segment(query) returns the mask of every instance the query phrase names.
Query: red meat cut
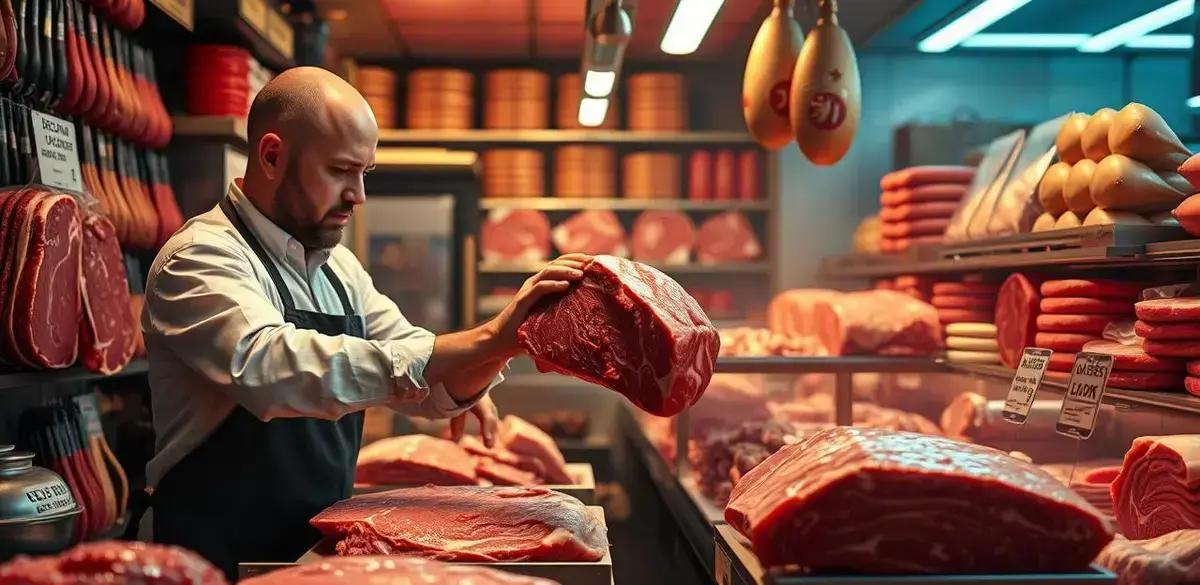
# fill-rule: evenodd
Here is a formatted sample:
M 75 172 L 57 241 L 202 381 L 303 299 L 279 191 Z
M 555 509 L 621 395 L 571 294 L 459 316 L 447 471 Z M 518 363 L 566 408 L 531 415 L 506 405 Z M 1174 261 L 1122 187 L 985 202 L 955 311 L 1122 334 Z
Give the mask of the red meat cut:
M 1200 582 L 1200 530 L 1178 530 L 1153 539 L 1139 540 L 1128 540 L 1119 534 L 1098 556 L 1095 562 L 1118 575 L 1117 585 L 1188 585 Z
M 1064 572 L 1084 569 L 1112 536 L 1111 528 L 1097 510 L 1045 471 L 996 449 L 917 433 L 837 426 L 817 433 L 798 444 L 786 446 L 743 476 L 734 488 L 724 518 L 750 539 L 755 553 L 765 567 L 794 564 L 816 571 L 847 570 L 859 573 L 963 573 Z
M 574 484 L 575 480 L 568 473 L 564 457 L 553 438 L 536 426 L 516 416 L 506 415 L 499 428 L 499 444 L 507 451 L 536 460 L 544 470 L 543 474 L 548 482 L 558 484 Z
M 995 321 L 997 325 L 997 342 L 1002 363 L 1008 368 L 1016 368 L 1025 347 L 1033 345 L 1036 332 L 1036 318 L 1039 313 L 1040 296 L 1036 284 L 1024 275 L 1017 272 L 1009 276 L 1001 286 L 997 294 Z
M 1138 319 L 1152 323 L 1165 322 L 1183 322 L 1200 321 L 1200 298 L 1192 297 L 1185 298 L 1168 298 L 1143 301 L 1136 303 L 1135 309 Z
M 964 186 L 972 181 L 975 173 L 975 167 L 947 165 L 926 165 L 909 167 L 888 173 L 881 178 L 880 187 L 885 190 L 935 184 L 955 184 Z
M 760 257 L 762 249 L 753 228 L 744 214 L 734 211 L 729 211 L 714 216 L 704 221 L 699 228 L 696 241 L 696 257 L 698 261 L 705 263 L 736 262 L 750 261 Z
M 487 460 L 513 467 L 532 474 L 540 479 L 546 477 L 545 466 L 538 458 L 518 455 L 498 444 L 492 448 L 487 448 L 480 439 L 470 434 L 465 434 L 458 442 L 467 452 L 476 457 L 478 461 Z M 479 472 L 479 463 L 475 471 Z
M 547 298 L 534 307 L 518 329 L 518 341 L 533 359 L 539 371 L 567 374 L 621 393 L 640 408 L 658 416 L 671 416 L 697 401 L 710 380 L 719 350 L 719 335 L 696 301 L 675 281 L 648 265 L 604 255 L 598 256 L 586 267 L 583 278 L 563 295 Z
M 356 483 L 372 485 L 474 485 L 478 483 L 474 458 L 464 449 L 454 442 L 425 435 L 408 435 L 378 440 L 362 448 L 359 454 L 356 471 Z
M 30 365 L 43 368 L 63 368 L 74 364 L 78 354 L 78 338 L 81 313 L 80 294 L 81 242 L 82 236 L 78 205 L 72 195 L 56 194 L 35 199 L 31 209 L 12 229 L 19 232 L 15 249 L 9 249 L 13 256 L 12 289 L 6 310 L 11 314 L 11 333 L 15 348 L 22 361 Z
M 1200 322 L 1153 323 L 1140 320 L 1135 322 L 1134 329 L 1136 335 L 1146 339 L 1157 339 L 1161 340 L 1176 339 L 1184 340 L 1189 339 L 1200 339 Z
M 1158 357 L 1147 354 L 1140 345 L 1126 345 L 1105 339 L 1089 342 L 1082 347 L 1084 351 L 1107 354 L 1113 356 L 1113 369 L 1117 371 L 1127 370 L 1134 371 L 1173 372 L 1182 372 L 1185 368 L 1185 361 L 1175 359 Z
M 323 559 L 318 562 L 297 565 L 240 581 L 244 585 L 362 585 L 366 584 L 389 585 L 429 584 L 434 585 L 559 585 L 556 581 L 519 575 L 478 566 L 459 565 L 418 558 L 360 556 Z
M 631 240 L 632 257 L 636 260 L 647 262 L 658 262 L 666 264 L 682 264 L 687 262 L 696 239 L 695 227 L 691 219 L 686 215 L 677 211 L 645 211 L 638 216 L 633 224 Z
M 1073 297 L 1106 298 L 1129 300 L 1137 298 L 1145 285 L 1141 283 L 1100 279 L 1065 279 L 1061 280 L 1046 280 L 1041 286 L 1041 294 L 1045 297 Z
M 159 585 L 225 585 L 226 580 L 219 570 L 197 554 L 182 548 L 138 542 L 125 542 L 109 541 L 82 544 L 56 556 L 33 558 L 22 556 L 0 566 L 0 583 L 16 585 L 118 583 L 141 583 Z
M 1116 519 L 1123 535 L 1134 540 L 1158 537 L 1175 530 L 1200 528 L 1200 435 L 1170 435 L 1166 436 L 1145 436 L 1136 438 L 1125 455 L 1120 472 L 1112 484 L 1111 489 Z
M 335 549 L 340 556 L 379 555 L 411 555 L 447 561 L 597 561 L 605 555 L 607 543 L 604 525 L 576 498 L 543 488 L 523 487 L 456 487 L 424 486 L 358 496 L 336 503 L 313 517 L 310 523 L 327 537 L 336 539 Z
M 1050 314 L 1039 314 L 1036 319 L 1036 325 L 1039 332 L 1075 333 L 1080 334 L 1100 334 L 1114 318 L 1112 315 L 1072 315 Z
M 550 226 L 549 221 L 543 212 L 535 210 L 495 209 L 489 212 L 481 228 L 481 254 L 484 261 L 493 262 L 535 262 L 547 260 L 550 254 Z
M 610 210 L 586 210 L 575 214 L 552 229 L 552 239 L 555 246 L 561 254 L 578 253 L 593 255 L 608 254 L 622 257 L 629 255 L 625 231 L 616 215 Z
M 83 317 L 80 324 L 79 343 L 82 364 L 91 371 L 106 374 L 117 372 L 130 362 L 134 352 L 135 338 L 133 329 L 137 326 L 130 313 L 130 294 L 123 261 L 114 226 L 103 216 L 93 216 L 86 221 L 82 233 L 83 240 L 82 251 L 83 256 L 82 287 Z
M 938 313 L 932 306 L 899 292 L 886 290 L 872 290 L 847 293 L 830 298 L 815 306 L 813 313 L 816 334 L 830 355 L 855 355 L 864 354 L 887 355 L 926 355 L 935 353 L 942 348 L 942 328 L 938 320 Z

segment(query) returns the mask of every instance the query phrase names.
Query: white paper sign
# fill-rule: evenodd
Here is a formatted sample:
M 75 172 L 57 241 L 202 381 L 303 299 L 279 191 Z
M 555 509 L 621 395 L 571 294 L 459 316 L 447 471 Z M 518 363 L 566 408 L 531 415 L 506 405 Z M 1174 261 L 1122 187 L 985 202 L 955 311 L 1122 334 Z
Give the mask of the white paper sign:
M 81 413 L 88 436 L 101 436 L 103 432 L 100 418 L 96 403 L 96 398 L 94 392 L 82 395 L 76 396 L 75 400 L 80 408 Z
M 40 182 L 45 185 L 76 192 L 83 192 L 74 124 L 51 115 L 31 110 L 31 119 L 40 174 Z
M 1071 372 L 1071 376 L 1056 426 L 1056 431 L 1061 434 L 1080 439 L 1088 439 L 1092 434 L 1109 375 L 1112 369 L 1113 359 L 1111 355 L 1087 352 L 1077 353 Z
M 1015 424 L 1023 424 L 1027 420 L 1029 412 L 1039 389 L 1053 351 L 1047 349 L 1026 347 L 1023 352 L 1022 357 L 1011 384 L 1002 413 L 1003 419 Z

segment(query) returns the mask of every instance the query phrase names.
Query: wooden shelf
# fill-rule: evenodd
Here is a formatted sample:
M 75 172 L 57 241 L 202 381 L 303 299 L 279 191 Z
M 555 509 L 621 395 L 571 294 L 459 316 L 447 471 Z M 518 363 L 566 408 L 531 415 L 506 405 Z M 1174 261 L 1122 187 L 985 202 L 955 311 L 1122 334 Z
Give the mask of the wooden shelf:
M 173 136 L 179 138 L 210 139 L 229 143 L 244 147 L 248 144 L 246 118 L 227 116 L 199 116 L 177 115 L 172 117 L 173 127 Z
M 494 130 L 484 129 L 462 130 L 429 130 L 381 129 L 379 133 L 379 146 L 410 144 L 518 144 L 539 143 L 546 144 L 569 143 L 625 144 L 647 144 L 693 146 L 708 145 L 757 146 L 752 137 L 744 132 L 703 131 L 685 132 L 655 132 L 612 130 L 568 130 L 548 129 L 526 130 Z
M 711 264 L 702 264 L 696 263 L 680 265 L 666 265 L 651 263 L 646 263 L 668 274 L 768 274 L 770 270 L 770 264 L 766 262 L 748 262 L 746 263 Z M 501 263 L 481 262 L 478 266 L 479 272 L 485 274 L 532 274 L 545 267 L 548 262 L 520 263 Z
M 5 389 L 25 387 L 33 387 L 45 384 L 57 384 L 92 381 L 110 378 L 143 374 L 148 371 L 148 360 L 140 359 L 132 362 L 118 373 L 106 376 L 89 371 L 80 366 L 57 370 L 42 370 L 30 371 L 0 372 L 0 389 Z
M 769 202 L 764 200 L 742 200 L 698 201 L 679 199 L 577 198 L 541 197 L 543 198 L 485 198 L 480 200 L 480 209 L 533 209 L 549 211 L 568 210 L 588 210 L 595 209 L 620 211 L 629 210 L 723 211 L 728 210 L 753 211 L 767 211 L 771 208 Z

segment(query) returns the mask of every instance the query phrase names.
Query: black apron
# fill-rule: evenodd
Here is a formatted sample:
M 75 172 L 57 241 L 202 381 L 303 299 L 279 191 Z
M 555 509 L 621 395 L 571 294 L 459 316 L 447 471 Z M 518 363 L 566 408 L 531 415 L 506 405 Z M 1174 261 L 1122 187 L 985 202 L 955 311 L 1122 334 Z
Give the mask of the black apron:
M 231 582 L 236 581 L 237 562 L 293 562 L 319 540 L 319 533 L 308 524 L 309 519 L 328 506 L 350 496 L 362 434 L 363 412 L 350 413 L 335 421 L 306 418 L 277 418 L 265 423 L 238 405 L 211 436 L 166 473 L 152 494 L 154 541 L 193 549 L 222 569 Z M 353 311 L 344 287 L 327 263 L 322 270 L 341 300 L 343 316 L 298 310 L 279 270 L 227 199 L 219 205 L 266 267 L 284 305 L 284 320 L 299 329 L 310 329 L 326 335 L 364 337 L 363 321 Z

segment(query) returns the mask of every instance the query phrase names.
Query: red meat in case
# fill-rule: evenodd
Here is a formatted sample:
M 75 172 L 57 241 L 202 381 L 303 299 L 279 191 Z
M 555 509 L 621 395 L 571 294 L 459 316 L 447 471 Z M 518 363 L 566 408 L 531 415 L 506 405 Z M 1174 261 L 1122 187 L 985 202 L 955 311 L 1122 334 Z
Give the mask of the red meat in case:
M 1105 339 L 1090 342 L 1084 345 L 1083 351 L 1107 354 L 1113 356 L 1113 368 L 1117 371 L 1127 370 L 1133 371 L 1179 372 L 1185 370 L 1185 362 L 1181 360 L 1150 355 L 1139 345 L 1127 345 Z
M 712 155 L 709 151 L 697 150 L 692 153 L 689 160 L 689 171 L 688 194 L 690 200 L 708 200 L 713 198 L 712 171 Z
M 358 457 L 355 482 L 369 485 L 475 485 L 478 481 L 475 462 L 472 456 L 458 444 L 444 439 L 423 435 L 407 435 L 378 440 L 362 448 Z
M 881 178 L 880 187 L 884 190 L 935 184 L 956 184 L 964 187 L 971 182 L 975 174 L 975 167 L 946 165 L 927 165 L 910 167 L 887 173 Z
M 1094 314 L 1117 315 L 1128 315 L 1133 313 L 1134 305 L 1132 300 L 1123 300 L 1077 297 L 1056 297 L 1042 299 L 1040 307 L 1041 313 L 1060 314 Z
M 736 211 L 728 211 L 709 218 L 702 223 L 698 231 L 695 248 L 697 260 L 703 263 L 736 262 L 750 261 L 759 258 L 762 253 L 762 248 L 752 226 L 744 214 Z
M 1186 391 L 1190 394 L 1200 396 L 1200 377 L 1192 376 L 1190 375 L 1185 378 L 1185 382 L 1184 386 Z
M 481 228 L 481 254 L 484 261 L 493 262 L 533 262 L 546 260 L 550 255 L 550 223 L 544 212 L 533 210 L 493 209 L 489 212 Z
M 672 416 L 698 400 L 712 375 L 719 348 L 719 336 L 706 315 L 678 283 L 650 266 L 610 256 L 597 256 L 585 269 L 583 278 L 565 294 L 540 301 L 517 331 L 518 339 L 541 371 L 563 373 L 615 390 L 644 410 L 660 416 Z
M 936 184 L 910 188 L 884 191 L 879 198 L 882 206 L 899 206 L 909 204 L 952 201 L 958 203 L 966 193 L 967 185 L 947 184 Z
M 1155 323 L 1139 320 L 1134 323 L 1135 334 L 1145 339 L 1172 340 L 1200 339 L 1200 321 L 1194 322 L 1165 322 Z
M 310 523 L 327 537 L 336 539 L 335 549 L 340 556 L 383 555 L 419 556 L 438 560 L 473 562 L 512 561 L 597 561 L 605 556 L 607 544 L 604 526 L 580 501 L 570 496 L 544 488 L 526 487 L 425 486 L 399 489 L 359 496 L 337 502 L 311 519 Z
M 631 248 L 633 259 L 645 262 L 657 262 L 665 264 L 682 264 L 687 262 L 696 239 L 695 227 L 689 216 L 677 211 L 652 211 L 639 213 L 632 227 Z
M 931 304 L 940 309 L 971 309 L 980 311 L 993 312 L 995 304 L 995 296 L 961 296 L 941 295 L 935 294 L 931 300 Z
M 541 469 L 541 473 L 549 482 L 559 484 L 574 484 L 575 480 L 569 475 L 564 457 L 553 438 L 541 429 L 519 417 L 507 415 L 500 424 L 498 440 L 502 448 L 519 456 L 531 458 L 537 461 Z
M 924 219 L 949 219 L 961 204 L 957 201 L 932 201 L 932 202 L 886 206 L 880 210 L 880 219 L 885 222 L 910 221 Z
M 1185 376 L 1181 373 L 1153 372 L 1134 372 L 1112 371 L 1107 382 L 1107 387 L 1135 390 L 1170 390 L 1177 389 L 1183 386 Z
M 582 253 L 590 255 L 608 254 L 618 256 L 628 256 L 628 250 L 625 231 L 615 213 L 608 210 L 585 210 L 577 213 L 553 228 L 551 233 L 553 243 L 560 253 Z
M 1146 339 L 1143 344 L 1144 351 L 1149 354 L 1162 357 L 1189 358 L 1193 359 L 1200 358 L 1200 340 L 1164 340 Z
M 1138 319 L 1154 323 L 1161 322 L 1179 322 L 1200 321 L 1200 298 L 1193 297 L 1185 298 L 1170 298 L 1141 301 L 1136 304 L 1135 311 Z
M 1110 527 L 1098 510 L 1045 471 L 993 448 L 923 434 L 851 427 L 838 427 L 818 432 L 802 442 L 784 447 L 743 476 L 734 488 L 724 515 L 730 525 L 748 537 L 759 560 L 767 567 L 796 564 L 814 571 L 847 570 L 865 574 L 1061 572 L 1083 570 L 1113 535 Z
M 1046 280 L 1041 287 L 1041 294 L 1045 297 L 1077 297 L 1127 299 L 1135 299 L 1146 285 L 1140 283 L 1099 279 L 1064 279 L 1062 280 Z
M 989 297 L 994 299 L 999 289 L 999 284 L 992 283 L 972 282 L 937 282 L 932 285 L 932 291 L 935 296 L 978 296 Z
M 520 575 L 484 567 L 440 562 L 422 558 L 361 556 L 353 557 L 327 558 L 315 563 L 308 563 L 282 569 L 240 581 L 241 585 L 363 585 L 367 584 L 386 585 L 426 584 L 443 585 L 558 585 L 556 581 Z
M 812 318 L 816 334 L 830 355 L 931 355 L 942 349 L 942 329 L 938 319 L 938 314 L 932 306 L 896 291 L 872 290 L 847 293 L 832 297 L 814 306 Z
M 943 235 L 950 222 L 949 218 L 926 218 L 913 220 L 887 221 L 882 222 L 880 232 L 883 237 L 894 238 L 902 238 L 926 236 Z
M 1136 438 L 1125 455 L 1121 470 L 1111 486 L 1115 517 L 1123 534 L 1132 540 L 1158 537 L 1175 530 L 1200 528 L 1200 506 L 1196 495 L 1200 488 L 1200 435 L 1171 435 L 1167 436 L 1145 436 Z
M 1042 332 L 1071 333 L 1100 334 L 1111 321 L 1115 320 L 1113 315 L 1076 315 L 1040 314 L 1036 321 L 1037 329 Z
M 1057 333 L 1038 332 L 1035 336 L 1034 346 L 1049 349 L 1059 352 L 1077 352 L 1081 350 L 1085 344 L 1098 338 L 1092 335 L 1085 334 Z
M 1033 344 L 1036 333 L 1036 320 L 1040 298 L 1037 286 L 1030 278 L 1020 273 L 1014 273 L 1007 278 L 998 291 L 995 315 L 995 322 L 997 326 L 997 342 L 1002 363 L 1008 368 L 1016 368 L 1024 348 Z
M 83 316 L 81 320 L 79 341 L 82 363 L 89 370 L 104 374 L 110 374 L 120 370 L 132 359 L 135 343 L 134 328 L 138 326 L 130 314 L 130 294 L 123 261 L 113 225 L 101 215 L 88 218 L 83 228 L 82 288 Z

